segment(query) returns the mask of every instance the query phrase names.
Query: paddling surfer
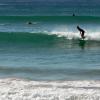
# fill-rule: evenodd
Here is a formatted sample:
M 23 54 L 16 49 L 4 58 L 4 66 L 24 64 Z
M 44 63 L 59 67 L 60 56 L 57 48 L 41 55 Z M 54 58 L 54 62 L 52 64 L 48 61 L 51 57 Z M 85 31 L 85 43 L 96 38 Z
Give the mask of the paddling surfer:
M 78 26 L 77 27 L 77 28 L 80 32 L 81 38 L 84 39 L 86 37 L 84 35 L 85 31 Z

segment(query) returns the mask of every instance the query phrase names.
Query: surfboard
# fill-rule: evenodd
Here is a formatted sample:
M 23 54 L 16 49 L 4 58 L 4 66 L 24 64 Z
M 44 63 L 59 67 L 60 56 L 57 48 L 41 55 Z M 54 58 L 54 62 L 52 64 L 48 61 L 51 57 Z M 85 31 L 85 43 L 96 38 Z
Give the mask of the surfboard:
M 85 41 L 86 40 L 82 38 L 78 39 L 81 41 Z
M 80 41 L 85 41 L 86 40 L 86 36 L 83 37 L 85 38 L 79 38 Z

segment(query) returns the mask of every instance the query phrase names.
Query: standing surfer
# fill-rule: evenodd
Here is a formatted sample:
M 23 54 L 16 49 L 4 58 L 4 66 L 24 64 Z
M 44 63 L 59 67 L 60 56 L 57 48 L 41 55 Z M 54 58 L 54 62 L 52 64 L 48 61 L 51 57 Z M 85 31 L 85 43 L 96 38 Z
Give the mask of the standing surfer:
M 78 26 L 77 27 L 77 28 L 80 32 L 81 38 L 84 39 L 86 37 L 84 35 L 85 31 Z

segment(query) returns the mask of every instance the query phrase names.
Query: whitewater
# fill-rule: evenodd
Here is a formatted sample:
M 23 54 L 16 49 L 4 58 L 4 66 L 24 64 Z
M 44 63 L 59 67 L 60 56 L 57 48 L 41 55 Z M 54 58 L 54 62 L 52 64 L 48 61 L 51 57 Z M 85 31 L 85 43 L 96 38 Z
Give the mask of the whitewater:
M 34 81 L 19 79 L 13 78 L 10 78 L 6 79 L 0 79 L 0 100 L 4 100 L 2 99 L 9 100 L 9 99 L 16 100 L 27 100 L 25 99 L 30 100 L 48 100 L 46 99 L 51 100 L 99 100 L 100 98 L 100 81 L 85 81 L 87 80 L 81 81 L 40 81 L 42 82 L 38 81 Z
M 64 32 L 58 32 L 60 31 L 56 32 L 58 31 L 55 31 L 51 32 L 51 34 L 55 34 L 59 37 L 66 37 L 66 39 L 73 40 L 81 39 L 81 37 L 80 32 L 66 32 L 68 31 Z M 85 32 L 85 40 L 88 40 L 93 41 L 91 40 L 96 41 L 100 41 L 100 32 Z M 50 35 L 50 34 L 49 33 L 49 35 Z

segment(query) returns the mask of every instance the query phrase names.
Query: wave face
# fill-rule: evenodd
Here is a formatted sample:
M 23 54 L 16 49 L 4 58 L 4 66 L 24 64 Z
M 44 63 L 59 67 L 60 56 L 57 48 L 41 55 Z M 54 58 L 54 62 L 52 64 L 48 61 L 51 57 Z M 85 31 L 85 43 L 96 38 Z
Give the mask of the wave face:
M 26 43 L 41 44 L 46 44 L 50 45 L 48 44 L 58 43 L 60 42 L 65 43 L 66 41 L 70 41 L 68 42 L 72 41 L 76 42 L 80 40 L 81 38 L 80 34 L 78 33 L 73 33 L 69 32 L 71 33 L 61 32 L 56 32 L 54 31 L 50 33 L 45 32 L 43 33 L 36 33 L 20 32 L 0 32 L 0 42 L 3 43 L 1 42 L 12 43 Z M 89 33 L 91 34 L 87 34 L 85 35 L 86 37 L 84 40 L 88 42 L 95 43 L 99 43 L 100 41 L 100 33 L 95 33 L 95 35 L 94 37 L 94 33 Z

